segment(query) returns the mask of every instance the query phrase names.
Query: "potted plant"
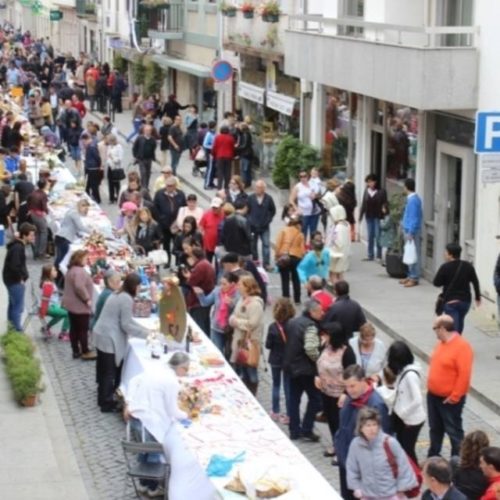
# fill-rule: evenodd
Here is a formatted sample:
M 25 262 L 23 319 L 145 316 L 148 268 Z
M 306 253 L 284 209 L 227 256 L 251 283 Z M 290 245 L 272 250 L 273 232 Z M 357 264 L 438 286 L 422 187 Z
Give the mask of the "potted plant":
M 275 23 L 279 22 L 279 17 L 281 14 L 279 3 L 275 0 L 268 0 L 262 4 L 260 10 L 263 22 Z
M 227 4 L 226 2 L 222 2 L 220 5 L 220 9 L 222 13 L 223 16 L 230 17 L 234 17 L 236 16 L 237 8 L 236 6 L 231 4 Z
M 401 226 L 401 221 L 403 214 L 406 201 L 405 193 L 394 193 L 389 200 L 389 222 L 392 226 L 394 234 L 392 241 L 387 251 L 385 260 L 387 273 L 392 277 L 400 279 L 407 276 L 407 266 L 402 262 L 404 246 L 404 235 Z
M 253 19 L 255 7 L 254 6 L 251 2 L 244 2 L 241 7 L 241 10 L 243 14 L 243 17 L 247 19 Z
M 6 371 L 11 384 L 15 399 L 23 406 L 32 406 L 36 404 L 37 396 L 42 390 L 41 379 L 42 373 L 39 360 L 34 355 L 34 344 L 30 338 L 13 330 L 9 330 L 1 339 L 1 343 L 6 367 Z

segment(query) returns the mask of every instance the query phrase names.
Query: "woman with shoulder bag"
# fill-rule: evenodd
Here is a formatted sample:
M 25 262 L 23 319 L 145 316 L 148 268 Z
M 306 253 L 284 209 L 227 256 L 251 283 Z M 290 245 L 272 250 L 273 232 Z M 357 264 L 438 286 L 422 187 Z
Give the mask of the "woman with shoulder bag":
M 381 428 L 381 418 L 378 409 L 365 406 L 359 410 L 356 428 L 357 437 L 351 442 L 346 462 L 347 482 L 349 489 L 354 490 L 354 497 L 373 500 L 400 500 L 402 497 L 401 493 L 418 487 L 418 481 L 406 454 L 396 439 L 384 433 Z
M 392 411 L 392 419 L 395 435 L 402 447 L 415 464 L 418 464 L 415 447 L 420 431 L 426 419 L 421 386 L 421 367 L 415 362 L 413 354 L 407 344 L 402 341 L 394 341 L 389 348 L 387 355 L 387 366 L 396 377 L 395 386 L 395 396 Z
M 300 304 L 300 295 L 301 291 L 300 280 L 297 271 L 297 267 L 305 253 L 305 239 L 301 229 L 302 223 L 301 217 L 296 215 L 292 215 L 287 226 L 280 231 L 277 237 L 275 249 L 275 263 L 279 270 L 281 281 L 282 297 L 290 297 L 290 279 L 292 280 L 294 301 L 296 304 Z
M 322 324 L 322 343 L 324 343 L 324 347 L 316 363 L 318 372 L 318 376 L 315 379 L 315 385 L 321 392 L 323 404 L 323 410 L 326 417 L 333 443 L 335 434 L 339 426 L 339 400 L 344 392 L 343 371 L 349 366 L 356 363 L 356 358 L 354 352 L 348 343 L 343 329 L 340 323 L 336 322 Z M 325 457 L 333 457 L 335 454 L 334 449 L 323 452 Z
M 239 278 L 238 287 L 240 297 L 229 320 L 229 325 L 234 328 L 233 341 L 232 341 L 230 362 L 234 365 L 236 371 L 252 394 L 256 396 L 258 385 L 258 363 L 263 332 L 264 304 L 260 296 L 261 291 L 254 277 L 249 274 L 244 274 Z
M 125 176 L 124 170 L 122 166 L 123 156 L 123 148 L 118 142 L 116 136 L 110 133 L 106 138 L 107 145 L 108 145 L 106 153 L 106 160 L 108 181 L 109 199 L 110 203 L 114 203 L 118 201 L 118 197 L 120 192 L 120 185 Z

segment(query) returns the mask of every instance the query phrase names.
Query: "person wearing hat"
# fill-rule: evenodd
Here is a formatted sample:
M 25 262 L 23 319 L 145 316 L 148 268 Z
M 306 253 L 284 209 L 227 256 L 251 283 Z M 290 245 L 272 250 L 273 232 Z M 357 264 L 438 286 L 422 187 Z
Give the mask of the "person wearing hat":
M 137 209 L 137 204 L 131 201 L 127 201 L 121 206 L 120 213 L 115 228 L 117 235 L 130 234 L 131 229 Z
M 207 260 L 212 261 L 217 244 L 218 236 L 218 230 L 220 223 L 224 220 L 224 215 L 222 211 L 223 200 L 218 197 L 214 197 L 211 202 L 210 207 L 203 215 L 199 223 L 199 227 L 203 235 L 203 248 L 206 254 Z
M 172 168 L 166 165 L 162 167 L 161 172 L 162 175 L 158 176 L 154 183 L 153 188 L 153 194 L 160 190 L 165 189 L 166 181 L 171 178 L 175 179 L 176 183 L 176 189 L 181 189 L 181 184 L 179 178 L 176 176 L 174 176 Z

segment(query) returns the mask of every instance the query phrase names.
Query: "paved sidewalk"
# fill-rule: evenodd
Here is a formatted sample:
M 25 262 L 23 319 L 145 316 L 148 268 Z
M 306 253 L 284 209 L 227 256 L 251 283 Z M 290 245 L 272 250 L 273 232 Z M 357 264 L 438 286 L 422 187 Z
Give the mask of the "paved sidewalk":
M 86 491 L 70 440 L 58 406 L 50 379 L 44 369 L 43 382 L 46 388 L 41 395 L 42 403 L 32 408 L 22 408 L 14 401 L 10 385 L 5 372 L 5 366 L 0 366 L 0 441 L 0 497 L 7 500 L 68 500 L 86 500 L 91 498 Z M 7 292 L 3 284 L 0 288 L 0 303 L 7 305 Z M 0 333 L 6 332 L 7 321 L 5 312 L 0 318 Z M 0 247 L 0 263 L 5 260 L 5 247 Z
M 428 360 L 436 341 L 432 328 L 434 305 L 439 290 L 423 279 L 418 287 L 406 289 L 399 285 L 398 281 L 389 277 L 382 266 L 374 262 L 362 262 L 365 255 L 365 244 L 359 243 L 352 246 L 351 270 L 345 275 L 351 286 L 351 296 L 360 302 L 364 309 L 368 318 L 379 328 L 394 338 L 406 340 L 414 351 L 424 360 Z M 498 385 L 492 377 L 500 367 L 500 361 L 495 359 L 495 355 L 500 353 L 500 332 L 494 320 L 488 317 L 488 307 L 470 310 L 466 318 L 464 335 L 471 343 L 475 352 L 475 359 L 471 393 L 496 413 L 500 413 L 500 405 L 498 401 Z M 203 189 L 203 179 L 191 175 L 191 165 L 187 152 L 183 153 L 178 171 L 185 191 L 195 191 L 201 198 L 201 202 L 210 200 L 216 192 Z M 283 224 L 280 218 L 283 205 L 280 191 L 269 185 L 268 190 L 273 197 L 277 207 L 277 214 L 271 228 L 271 238 L 275 238 Z M 128 131 L 131 126 L 131 112 L 126 111 L 120 115 L 116 115 L 115 123 L 120 131 Z

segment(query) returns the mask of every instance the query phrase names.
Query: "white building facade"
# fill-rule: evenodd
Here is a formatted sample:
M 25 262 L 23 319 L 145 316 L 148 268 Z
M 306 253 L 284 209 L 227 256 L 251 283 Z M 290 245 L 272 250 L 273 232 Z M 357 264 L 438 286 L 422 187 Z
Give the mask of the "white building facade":
M 500 4 L 494 0 L 333 0 L 304 0 L 297 16 L 292 16 L 285 37 L 285 72 L 302 79 L 304 109 L 310 111 L 303 121 L 302 134 L 304 139 L 322 149 L 324 163 L 333 174 L 344 169 L 355 180 L 359 200 L 364 188 L 364 177 L 371 172 L 377 173 L 389 194 L 400 192 L 405 178 L 413 177 L 424 203 L 424 217 L 422 254 L 424 274 L 430 279 L 442 262 L 446 243 L 454 241 L 463 245 L 463 257 L 473 262 L 477 270 L 484 296 L 492 301 L 497 297 L 492 282 L 492 275 L 499 248 L 496 237 L 500 232 L 499 184 L 483 184 L 480 175 L 480 160 L 473 152 L 475 111 L 500 109 L 500 71 L 494 61 L 500 41 Z

